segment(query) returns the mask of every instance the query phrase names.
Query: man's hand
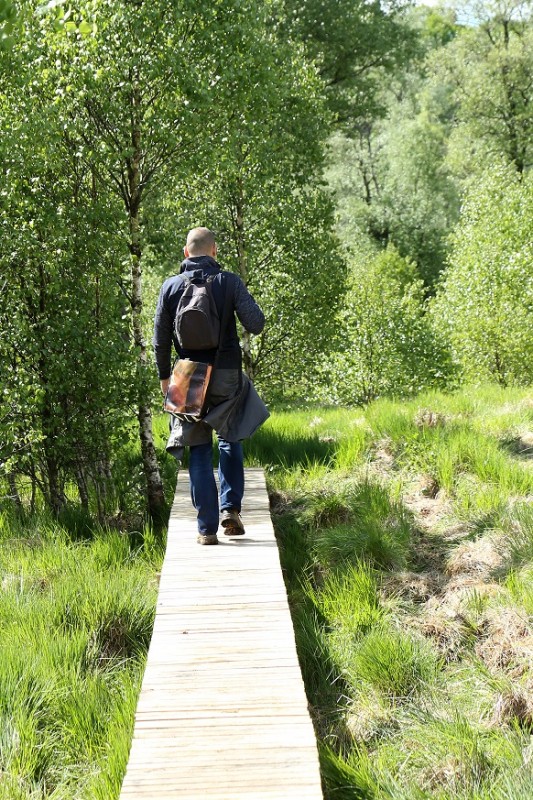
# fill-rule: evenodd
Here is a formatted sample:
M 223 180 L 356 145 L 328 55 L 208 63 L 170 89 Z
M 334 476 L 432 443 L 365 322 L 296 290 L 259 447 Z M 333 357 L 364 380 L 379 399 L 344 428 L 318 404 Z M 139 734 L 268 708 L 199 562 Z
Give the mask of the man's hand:
M 167 392 L 170 380 L 170 379 L 167 378 L 160 381 L 161 389 L 163 396 L 165 396 Z

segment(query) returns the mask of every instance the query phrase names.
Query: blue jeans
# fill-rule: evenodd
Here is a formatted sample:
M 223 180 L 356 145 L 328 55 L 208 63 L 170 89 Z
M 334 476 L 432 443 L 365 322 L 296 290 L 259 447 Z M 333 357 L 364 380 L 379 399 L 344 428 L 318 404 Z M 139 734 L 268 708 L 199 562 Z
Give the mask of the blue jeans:
M 219 498 L 212 465 L 212 442 L 190 446 L 189 470 L 191 497 L 193 505 L 197 512 L 199 533 L 206 534 L 216 533 L 219 525 Z M 244 489 L 243 451 L 241 442 L 231 443 L 218 436 L 219 458 L 218 472 L 220 485 L 220 511 L 234 509 L 240 512 Z

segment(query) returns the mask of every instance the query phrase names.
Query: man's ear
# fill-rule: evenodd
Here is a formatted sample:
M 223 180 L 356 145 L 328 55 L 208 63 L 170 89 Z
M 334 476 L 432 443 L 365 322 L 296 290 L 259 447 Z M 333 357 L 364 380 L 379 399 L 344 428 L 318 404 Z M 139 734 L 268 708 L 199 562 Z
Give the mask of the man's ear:
M 189 252 L 187 246 L 184 246 L 183 251 L 185 258 L 188 258 L 189 256 Z

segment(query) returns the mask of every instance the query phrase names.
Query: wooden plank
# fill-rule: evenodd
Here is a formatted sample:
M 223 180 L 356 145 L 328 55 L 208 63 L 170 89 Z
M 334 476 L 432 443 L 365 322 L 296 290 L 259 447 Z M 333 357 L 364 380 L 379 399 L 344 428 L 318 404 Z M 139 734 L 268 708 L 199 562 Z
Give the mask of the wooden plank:
M 190 503 L 187 476 L 180 474 L 170 520 L 167 550 L 161 574 L 156 618 L 137 710 L 129 761 L 121 792 L 121 800 L 192 800 L 203 797 L 213 800 L 317 800 L 322 799 L 316 742 L 309 714 L 294 641 L 294 634 L 269 511 L 263 471 L 247 470 L 243 515 L 247 536 L 231 538 L 219 533 L 220 544 L 214 548 L 196 544 L 196 519 Z

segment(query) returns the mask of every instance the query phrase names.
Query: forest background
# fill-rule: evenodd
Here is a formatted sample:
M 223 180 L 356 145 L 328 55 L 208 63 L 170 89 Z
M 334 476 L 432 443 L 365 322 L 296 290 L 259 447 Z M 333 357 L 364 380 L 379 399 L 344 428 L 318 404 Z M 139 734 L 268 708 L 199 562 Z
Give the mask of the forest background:
M 247 462 L 265 466 L 304 678 L 320 747 L 326 797 L 357 799 L 521 800 L 533 791 L 531 641 L 533 538 L 531 451 L 533 355 L 533 198 L 531 177 L 533 64 L 532 3 L 506 0 L 431 7 L 395 0 L 248 0 L 80 0 L 0 0 L 0 767 L 0 800 L 101 800 L 118 797 L 152 622 L 176 465 L 164 451 L 167 428 L 150 343 L 157 294 L 163 279 L 178 271 L 187 229 L 205 223 L 217 232 L 221 263 L 241 276 L 266 312 L 267 325 L 261 337 L 241 336 L 245 367 L 272 408 L 272 419 L 246 447 Z
M 384 395 L 405 396 L 429 387 L 456 387 L 465 381 L 529 384 L 533 375 L 531 242 L 532 52 L 531 3 L 513 0 L 473 4 L 459 12 L 395 2 L 385 5 L 342 1 L 241 3 L 226 0 L 200 8 L 196 2 L 18 2 L 1 0 L 1 92 L 0 365 L 0 466 L 10 499 L 20 507 L 28 493 L 32 510 L 42 503 L 58 515 L 68 505 L 69 485 L 74 485 L 82 507 L 94 506 L 101 519 L 146 497 L 153 521 L 165 518 L 166 504 L 152 430 L 152 412 L 160 406 L 150 343 L 154 304 L 162 280 L 179 269 L 185 231 L 197 224 L 209 224 L 218 233 L 222 264 L 240 274 L 267 313 L 268 324 L 258 340 L 242 337 L 245 367 L 268 400 L 362 404 Z M 141 443 L 142 471 L 128 477 L 129 490 L 116 493 L 121 451 L 133 435 Z

